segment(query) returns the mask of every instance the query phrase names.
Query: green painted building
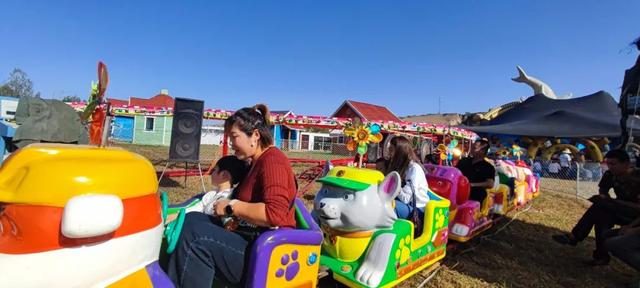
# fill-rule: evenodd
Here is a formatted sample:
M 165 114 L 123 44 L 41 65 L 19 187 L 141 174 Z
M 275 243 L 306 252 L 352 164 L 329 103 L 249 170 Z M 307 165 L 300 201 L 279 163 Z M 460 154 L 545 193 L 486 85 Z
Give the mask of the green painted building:
M 134 144 L 147 145 L 157 145 L 170 146 L 171 134 L 173 118 L 171 116 L 155 115 L 151 116 L 143 115 L 137 115 L 134 120 L 134 127 L 132 143 Z

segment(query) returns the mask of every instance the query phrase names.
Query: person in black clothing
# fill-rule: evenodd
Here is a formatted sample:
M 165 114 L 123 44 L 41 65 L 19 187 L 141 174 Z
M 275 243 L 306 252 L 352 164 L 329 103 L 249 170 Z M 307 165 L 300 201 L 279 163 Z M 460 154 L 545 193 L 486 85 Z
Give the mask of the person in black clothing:
M 596 248 L 593 253 L 593 259 L 587 262 L 588 265 L 607 265 L 610 257 L 604 245 L 606 238 L 606 232 L 615 225 L 626 225 L 640 216 L 640 170 L 631 165 L 629 156 L 624 150 L 616 149 L 608 152 L 605 157 L 608 169 L 604 174 L 599 184 L 599 194 L 588 199 L 593 203 L 587 210 L 570 233 L 551 236 L 558 243 L 574 246 L 581 241 L 587 238 L 592 228 L 595 230 Z M 612 187 L 616 196 L 615 200 L 610 196 L 609 192 Z
M 622 133 L 622 142 L 620 147 L 626 147 L 630 137 L 627 127 L 627 121 L 630 114 L 637 114 L 636 108 L 636 102 L 634 101 L 633 105 L 630 105 L 629 101 L 631 97 L 638 96 L 640 93 L 640 55 L 639 55 L 634 66 L 626 70 L 624 76 L 619 103 L 618 105 L 621 109 L 622 115 L 620 122 Z M 634 40 L 631 45 L 636 47 L 639 52 L 640 50 L 640 37 Z
M 640 272 L 640 216 L 632 222 L 617 229 L 609 231 L 610 237 L 608 237 L 605 243 L 605 246 L 609 252 L 636 270 Z
M 475 141 L 470 152 L 470 156 L 460 160 L 456 166 L 469 181 L 471 188 L 470 198 L 468 199 L 478 201 L 481 205 L 487 196 L 487 189 L 494 187 L 494 181 L 496 172 L 494 166 L 489 163 L 484 159 L 488 152 L 490 146 L 488 141 L 485 139 Z

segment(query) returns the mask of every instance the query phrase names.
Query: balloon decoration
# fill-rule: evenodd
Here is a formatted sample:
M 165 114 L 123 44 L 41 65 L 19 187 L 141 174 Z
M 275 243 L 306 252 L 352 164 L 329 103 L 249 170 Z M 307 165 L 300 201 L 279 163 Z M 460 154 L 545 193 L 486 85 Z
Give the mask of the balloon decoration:
M 456 148 L 458 145 L 458 140 L 456 139 L 452 139 L 449 143 L 448 147 L 447 148 L 447 161 L 448 159 L 449 163 L 452 163 L 454 156 L 459 157 L 460 155 L 460 150 Z
M 381 130 L 380 126 L 377 124 L 372 124 L 369 128 L 371 134 L 375 135 L 380 134 Z
M 358 167 L 362 167 L 362 160 L 367 151 L 369 143 L 378 143 L 383 140 L 383 136 L 380 132 L 382 128 L 377 124 L 363 125 L 359 123 L 355 123 L 355 125 L 345 128 L 343 131 L 345 135 L 351 138 L 347 144 L 347 148 L 350 152 L 355 150 L 359 156 Z

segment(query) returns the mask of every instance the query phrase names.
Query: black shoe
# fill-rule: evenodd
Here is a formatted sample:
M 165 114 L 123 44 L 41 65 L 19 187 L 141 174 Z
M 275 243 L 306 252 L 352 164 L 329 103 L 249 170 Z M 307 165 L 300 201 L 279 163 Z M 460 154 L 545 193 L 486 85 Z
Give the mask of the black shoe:
M 598 259 L 593 259 L 583 262 L 586 266 L 604 266 L 609 264 L 609 260 L 611 259 L 605 258 L 600 258 Z
M 577 245 L 577 241 L 570 236 L 570 234 L 559 234 L 555 235 L 552 235 L 552 239 L 558 243 L 565 245 L 575 246 Z

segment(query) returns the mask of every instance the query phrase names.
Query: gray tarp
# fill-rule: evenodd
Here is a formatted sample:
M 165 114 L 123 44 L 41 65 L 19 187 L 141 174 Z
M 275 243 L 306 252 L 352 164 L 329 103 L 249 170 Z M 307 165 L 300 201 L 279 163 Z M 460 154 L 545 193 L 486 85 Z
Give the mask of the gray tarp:
M 621 117 L 620 109 L 611 95 L 604 91 L 600 91 L 591 95 L 569 99 L 551 99 L 543 95 L 536 95 L 529 98 L 508 111 L 483 125 L 475 126 L 460 126 L 464 128 L 479 133 L 486 133 L 531 136 L 564 137 L 619 137 L 621 133 L 620 121 Z M 629 118 L 629 127 L 633 127 L 635 135 L 640 131 L 640 120 Z
M 16 130 L 13 142 L 19 149 L 31 143 L 44 142 L 88 144 L 88 132 L 81 122 L 78 112 L 60 100 L 48 99 L 43 99 L 31 97 L 21 97 L 15 115 L 16 122 L 19 126 Z

